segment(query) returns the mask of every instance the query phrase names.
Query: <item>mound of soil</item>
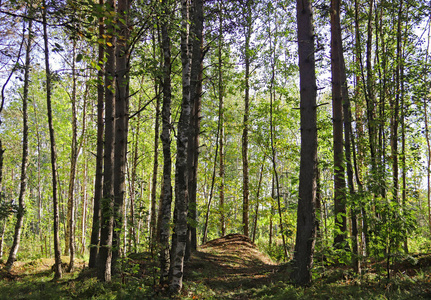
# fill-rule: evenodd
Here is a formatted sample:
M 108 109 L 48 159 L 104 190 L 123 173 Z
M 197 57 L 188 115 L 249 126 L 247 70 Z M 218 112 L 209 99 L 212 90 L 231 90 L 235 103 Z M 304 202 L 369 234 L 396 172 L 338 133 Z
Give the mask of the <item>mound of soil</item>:
M 257 247 L 247 236 L 240 234 L 230 234 L 223 237 L 212 240 L 206 243 L 198 249 L 203 252 L 208 253 L 218 254 L 223 261 L 223 256 L 229 258 L 228 262 L 230 264 L 235 261 L 239 262 L 241 266 L 248 265 L 274 265 L 274 263 L 267 255 L 260 252 Z
M 265 254 L 260 252 L 255 244 L 246 236 L 239 234 L 230 234 L 223 237 L 210 241 L 199 247 L 197 252 L 193 253 L 191 259 L 185 264 L 184 275 L 185 281 L 203 284 L 213 290 L 220 299 L 226 299 L 230 298 L 239 299 L 248 299 L 247 293 L 243 294 L 247 289 L 265 285 L 273 282 L 278 266 Z

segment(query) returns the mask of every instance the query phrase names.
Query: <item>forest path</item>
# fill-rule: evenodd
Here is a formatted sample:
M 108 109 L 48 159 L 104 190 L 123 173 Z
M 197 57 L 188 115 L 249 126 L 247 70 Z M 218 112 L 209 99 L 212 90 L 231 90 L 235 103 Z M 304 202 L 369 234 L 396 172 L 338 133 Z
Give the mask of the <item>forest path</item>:
M 185 267 L 185 285 L 184 294 L 188 294 L 187 289 L 190 289 L 189 284 L 193 284 L 193 290 L 199 289 L 199 284 L 211 289 L 214 293 L 213 297 L 217 299 L 247 299 L 254 298 L 259 292 L 261 287 L 270 285 L 278 281 L 281 274 L 277 271 L 279 266 L 275 263 L 266 255 L 260 252 L 247 236 L 239 234 L 229 234 L 229 235 L 210 241 L 199 247 Z

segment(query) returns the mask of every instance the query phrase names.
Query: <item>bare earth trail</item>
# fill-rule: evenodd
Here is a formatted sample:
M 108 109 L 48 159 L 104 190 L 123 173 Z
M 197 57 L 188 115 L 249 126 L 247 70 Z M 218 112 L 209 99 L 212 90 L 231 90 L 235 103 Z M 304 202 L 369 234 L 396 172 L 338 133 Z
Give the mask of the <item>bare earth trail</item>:
M 198 248 L 198 252 L 194 253 L 191 259 L 186 265 L 184 274 L 185 282 L 185 295 L 187 295 L 187 284 L 193 282 L 193 284 L 202 284 L 211 289 L 214 293 L 213 297 L 217 299 L 249 299 L 255 297 L 254 292 L 258 291 L 260 287 L 270 285 L 277 282 L 280 278 L 281 274 L 277 272 L 279 265 L 275 264 L 268 256 L 260 252 L 247 236 L 239 234 L 230 234 L 228 235 L 208 242 Z

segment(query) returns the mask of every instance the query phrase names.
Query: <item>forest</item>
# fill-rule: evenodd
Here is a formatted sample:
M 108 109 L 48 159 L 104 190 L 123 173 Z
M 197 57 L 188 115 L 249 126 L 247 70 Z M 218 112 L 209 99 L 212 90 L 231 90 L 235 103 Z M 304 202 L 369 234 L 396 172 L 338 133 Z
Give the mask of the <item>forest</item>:
M 431 2 L 426 0 L 276 0 L 8 0 L 0 3 L 0 299 L 430 299 L 431 291 L 431 140 L 429 111 L 431 103 Z

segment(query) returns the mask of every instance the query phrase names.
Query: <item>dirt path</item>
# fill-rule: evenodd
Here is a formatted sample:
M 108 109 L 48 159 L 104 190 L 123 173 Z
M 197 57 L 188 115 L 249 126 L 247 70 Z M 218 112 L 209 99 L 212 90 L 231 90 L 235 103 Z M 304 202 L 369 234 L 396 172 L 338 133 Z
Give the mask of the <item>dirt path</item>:
M 271 261 L 269 257 L 261 253 L 248 237 L 238 234 L 231 234 L 224 237 L 213 240 L 200 247 L 186 266 L 185 271 L 185 284 L 190 283 L 203 285 L 211 289 L 214 293 L 214 298 L 227 299 L 250 299 L 253 293 L 258 292 L 259 288 L 277 281 L 280 274 L 277 273 L 278 265 Z

